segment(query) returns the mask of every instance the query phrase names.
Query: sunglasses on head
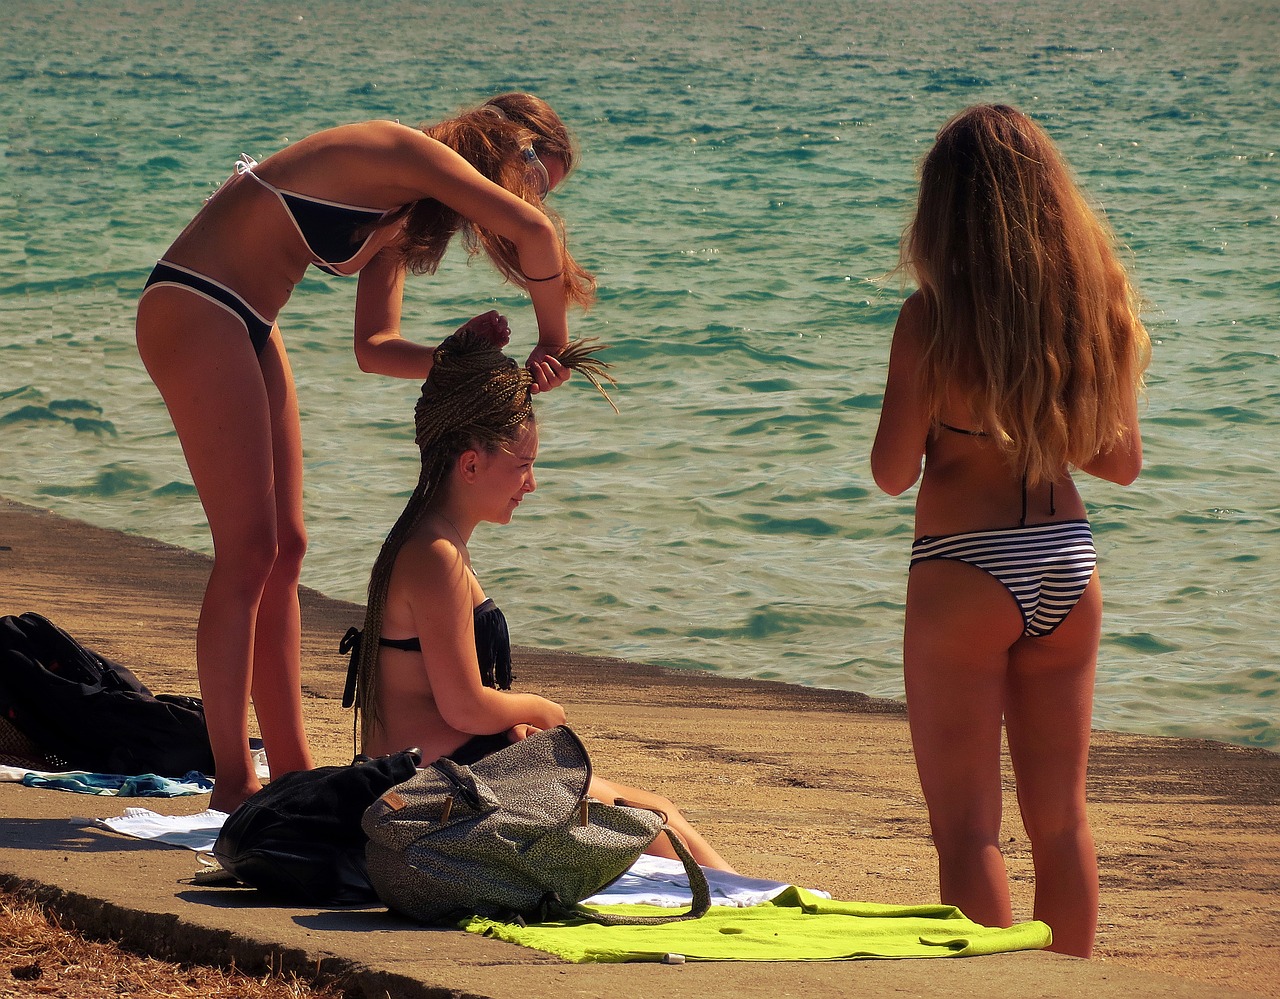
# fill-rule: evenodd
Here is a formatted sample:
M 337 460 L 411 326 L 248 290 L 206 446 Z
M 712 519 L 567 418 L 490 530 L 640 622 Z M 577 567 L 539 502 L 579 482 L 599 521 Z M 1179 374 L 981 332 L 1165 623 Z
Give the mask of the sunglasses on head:
M 550 177 L 546 167 L 539 158 L 532 144 L 520 150 L 526 168 L 534 178 L 534 185 L 540 197 L 546 197 L 550 189 Z
M 546 167 L 539 158 L 532 143 L 520 150 L 520 155 L 527 171 L 532 176 L 535 188 L 539 196 L 545 198 L 550 190 L 550 178 Z M 486 104 L 480 110 L 494 115 L 503 121 L 510 122 L 510 118 L 501 108 L 491 104 Z

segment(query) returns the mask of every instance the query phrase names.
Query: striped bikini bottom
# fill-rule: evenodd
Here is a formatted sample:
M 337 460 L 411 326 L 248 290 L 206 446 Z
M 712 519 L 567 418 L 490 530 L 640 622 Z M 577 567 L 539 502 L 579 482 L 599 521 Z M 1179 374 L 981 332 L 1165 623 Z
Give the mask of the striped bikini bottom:
M 1022 614 L 1025 637 L 1040 637 L 1049 634 L 1059 626 L 1079 600 L 1093 575 L 1097 559 L 1092 533 L 1087 520 L 1071 520 L 1006 529 L 988 530 L 940 536 L 921 536 L 912 545 L 911 568 L 922 562 L 945 559 L 963 562 L 987 572 L 1007 588 L 1015 600 Z

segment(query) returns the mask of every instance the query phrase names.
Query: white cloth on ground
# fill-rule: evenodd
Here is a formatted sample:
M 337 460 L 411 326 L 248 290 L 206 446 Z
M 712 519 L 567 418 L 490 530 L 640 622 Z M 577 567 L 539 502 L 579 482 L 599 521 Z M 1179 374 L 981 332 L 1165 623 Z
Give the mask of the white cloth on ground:
M 585 901 L 595 905 L 628 903 L 672 907 L 687 907 L 692 902 L 687 876 L 680 861 L 642 855 L 631 868 L 612 884 Z M 95 820 L 95 824 L 122 834 L 187 848 L 199 852 L 210 852 L 228 815 L 214 809 L 191 815 L 161 815 L 144 808 L 130 807 L 121 816 Z M 790 885 L 784 883 L 705 868 L 713 904 L 725 906 L 752 906 L 774 898 Z M 814 892 L 824 897 L 830 897 L 826 892 Z
M 212 849 L 228 813 L 212 809 L 189 815 L 162 815 L 144 808 L 132 807 L 125 809 L 122 816 L 93 820 L 95 824 L 125 835 L 187 848 L 199 852 L 206 852 Z
M 590 905 L 623 904 L 642 904 L 667 907 L 688 907 L 691 903 L 691 893 L 687 877 L 681 861 L 642 854 L 629 870 L 610 885 L 583 902 Z M 742 907 L 757 905 L 772 899 L 788 888 L 790 884 L 764 879 L 754 878 L 710 868 L 702 868 L 707 878 L 713 905 Z M 814 893 L 829 898 L 829 894 L 820 891 Z

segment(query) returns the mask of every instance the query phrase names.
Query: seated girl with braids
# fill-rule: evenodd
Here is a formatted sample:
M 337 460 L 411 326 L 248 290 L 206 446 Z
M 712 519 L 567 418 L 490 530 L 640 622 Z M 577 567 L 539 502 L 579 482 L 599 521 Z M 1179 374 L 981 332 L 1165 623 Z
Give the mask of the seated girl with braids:
M 482 333 L 464 326 L 440 345 L 415 410 L 416 439 L 423 459 L 418 484 L 387 538 L 372 570 L 362 642 L 349 632 L 343 648 L 355 647 L 344 705 L 355 701 L 360 717 L 361 751 L 374 757 L 417 746 L 425 763 L 445 756 L 466 765 L 534 732 L 566 722 L 563 706 L 536 694 L 511 691 L 510 650 L 506 621 L 473 570 L 467 543 L 479 523 L 508 524 L 521 501 L 536 488 L 533 469 L 538 449 L 538 432 L 531 403 L 532 376 Z M 702 866 L 733 870 L 666 798 L 592 776 L 589 794 L 610 803 L 618 799 L 663 812 Z M 592 353 L 598 348 L 579 341 L 557 355 L 561 365 L 582 371 L 599 389 L 598 377 L 613 381 Z M 657 855 L 674 856 L 664 836 L 650 848 Z

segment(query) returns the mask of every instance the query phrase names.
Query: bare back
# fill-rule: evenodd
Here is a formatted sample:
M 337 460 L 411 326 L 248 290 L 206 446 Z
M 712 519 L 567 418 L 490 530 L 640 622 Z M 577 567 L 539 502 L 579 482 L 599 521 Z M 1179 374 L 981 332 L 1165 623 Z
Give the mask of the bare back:
M 1028 487 L 1010 467 L 1007 459 L 991 439 L 949 429 L 958 425 L 948 421 L 930 433 L 925 447 L 923 476 L 916 504 L 916 535 L 937 535 L 1085 518 L 1085 507 L 1069 475 L 1065 471 L 1057 481 Z
M 922 478 L 916 505 L 916 535 L 935 535 L 1017 526 L 1023 519 L 1024 488 L 1022 479 L 984 428 L 975 424 L 968 394 L 961 383 L 949 386 L 940 426 L 931 423 L 918 376 L 926 333 L 923 297 L 917 292 L 904 303 L 894 334 L 884 401 L 871 462 L 877 484 L 895 496 Z M 1032 524 L 1084 518 L 1084 505 L 1066 469 L 1052 482 L 1029 487 L 1025 493 L 1025 523 Z
M 280 151 L 253 167 L 254 177 L 239 169 L 227 179 L 165 253 L 165 260 L 194 270 L 235 289 L 266 317 L 277 315 L 313 259 L 288 212 L 283 209 L 271 187 L 331 202 L 382 210 L 396 209 L 405 203 L 402 185 L 377 181 L 386 172 L 380 160 L 391 156 L 386 131 L 403 127 L 390 122 L 367 122 L 325 130 Z M 350 270 L 355 272 L 396 236 L 393 226 L 368 243 L 359 260 L 351 261 Z

